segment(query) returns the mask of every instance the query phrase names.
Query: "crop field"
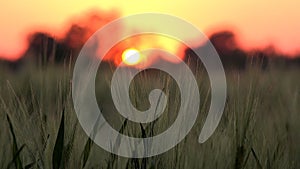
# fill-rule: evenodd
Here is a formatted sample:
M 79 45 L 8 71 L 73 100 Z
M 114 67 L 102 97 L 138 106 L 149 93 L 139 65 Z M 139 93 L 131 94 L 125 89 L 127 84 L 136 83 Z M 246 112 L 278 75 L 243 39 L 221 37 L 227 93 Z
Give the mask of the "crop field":
M 39 168 L 43 169 L 76 168 L 131 169 L 231 169 L 296 169 L 300 167 L 300 81 L 298 68 L 282 69 L 271 68 L 266 70 L 252 67 L 242 71 L 234 71 L 226 72 L 227 84 L 227 97 L 225 110 L 220 123 L 213 135 L 203 144 L 198 143 L 198 138 L 210 105 L 210 86 L 205 69 L 199 68 L 194 74 L 199 86 L 200 100 L 199 114 L 196 123 L 185 139 L 172 149 L 162 154 L 153 157 L 138 159 L 125 158 L 109 153 L 97 145 L 86 135 L 77 119 L 72 100 L 72 66 L 66 65 L 56 65 L 43 68 L 30 68 L 16 73 L 0 69 L 0 168 Z M 174 80 L 167 74 L 158 70 L 144 71 L 137 75 L 131 84 L 129 92 L 132 104 L 139 110 L 146 110 L 149 106 L 148 96 L 150 91 L 156 88 L 162 89 L 168 97 L 168 102 L 162 117 L 148 124 L 140 124 L 127 120 L 119 114 L 114 106 L 110 92 L 110 81 L 114 68 L 104 65 L 103 69 L 99 69 L 96 80 L 96 94 L 98 103 L 106 119 L 115 129 L 124 134 L 134 137 L 148 137 L 156 135 L 167 129 L 175 121 L 180 104 L 180 91 Z

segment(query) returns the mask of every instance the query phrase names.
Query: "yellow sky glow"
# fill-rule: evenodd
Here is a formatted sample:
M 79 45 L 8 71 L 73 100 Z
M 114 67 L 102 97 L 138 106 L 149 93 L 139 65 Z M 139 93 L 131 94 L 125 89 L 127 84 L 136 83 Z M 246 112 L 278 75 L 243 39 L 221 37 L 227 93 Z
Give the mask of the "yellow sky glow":
M 12 0 L 6 1 L 2 0 L 0 3 L 0 19 L 1 23 L 0 40 L 0 56 L 5 56 L 10 58 L 15 57 L 22 52 L 21 46 L 26 42 L 26 36 L 28 32 L 38 28 L 48 30 L 54 30 L 57 32 L 63 32 L 66 26 L 72 21 L 88 10 L 97 8 L 105 10 L 119 10 L 123 16 L 139 13 L 148 12 L 161 12 L 177 16 L 186 20 L 205 32 L 222 27 L 228 27 L 236 29 L 243 47 L 248 48 L 266 46 L 272 42 L 280 51 L 287 53 L 292 53 L 300 50 L 300 14 L 299 10 L 300 0 L 246 0 L 242 1 L 230 0 L 212 0 L 208 1 L 190 0 L 191 1 L 181 0 L 174 1 L 168 0 L 163 1 L 153 0 L 122 0 L 63 0 L 46 0 L 42 1 L 30 0 Z

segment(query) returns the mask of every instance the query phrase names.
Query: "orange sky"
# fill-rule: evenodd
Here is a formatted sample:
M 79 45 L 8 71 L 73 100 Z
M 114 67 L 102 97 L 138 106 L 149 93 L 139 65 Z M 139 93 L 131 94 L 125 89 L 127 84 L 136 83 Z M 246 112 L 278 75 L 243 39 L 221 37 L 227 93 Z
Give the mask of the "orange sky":
M 45 0 L 41 1 L 33 0 L 0 0 L 0 21 L 1 25 L 0 36 L 0 56 L 10 58 L 14 58 L 20 54 L 25 48 L 26 37 L 30 31 L 37 29 L 49 30 L 57 32 L 62 32 L 70 22 L 70 19 L 76 20 L 81 14 L 91 9 L 97 8 L 107 10 L 119 10 L 122 15 L 127 15 L 145 12 L 161 12 L 174 15 L 184 19 L 195 25 L 201 30 L 208 32 L 213 29 L 230 28 L 234 28 L 237 32 L 242 46 L 246 48 L 261 47 L 269 45 L 271 43 L 282 52 L 292 54 L 300 50 L 300 14 L 299 10 L 300 4 L 300 0 L 246 0 L 242 1 L 232 0 L 209 0 L 205 1 L 193 0 L 179 0 L 175 1 L 171 0 L 166 0 L 162 1 L 158 0 L 78 0 Z

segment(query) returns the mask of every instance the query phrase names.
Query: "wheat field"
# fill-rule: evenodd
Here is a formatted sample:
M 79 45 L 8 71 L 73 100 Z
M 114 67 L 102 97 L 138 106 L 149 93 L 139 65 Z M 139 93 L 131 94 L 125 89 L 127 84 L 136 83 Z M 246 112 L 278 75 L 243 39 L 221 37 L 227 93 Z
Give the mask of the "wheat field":
M 197 122 L 185 139 L 172 149 L 160 155 L 148 158 L 138 159 L 123 158 L 109 153 L 97 146 L 85 133 L 77 120 L 72 101 L 72 66 L 62 65 L 60 66 L 49 66 L 45 68 L 31 68 L 18 73 L 14 73 L 4 70 L 0 71 L 0 168 L 38 168 L 47 169 L 72 168 L 137 169 L 221 169 L 295 169 L 300 168 L 300 86 L 299 69 L 263 70 L 253 67 L 241 72 L 235 71 L 227 72 L 228 94 L 224 114 L 217 129 L 210 139 L 201 145 L 197 141 L 209 107 L 210 97 L 210 89 L 206 71 L 199 68 L 195 75 L 198 83 L 201 100 Z M 147 97 L 152 88 L 161 88 L 170 98 L 164 113 L 159 119 L 148 124 L 138 124 L 124 119 L 115 109 L 110 94 L 109 86 L 113 68 L 104 68 L 98 71 L 96 86 L 97 99 L 104 115 L 115 129 L 122 133 L 136 137 L 149 137 L 160 133 L 169 127 L 176 118 L 176 113 L 180 104 L 179 90 L 174 80 L 166 74 L 156 70 L 140 73 L 131 84 L 130 95 L 132 104 L 141 110 L 146 110 L 149 105 Z

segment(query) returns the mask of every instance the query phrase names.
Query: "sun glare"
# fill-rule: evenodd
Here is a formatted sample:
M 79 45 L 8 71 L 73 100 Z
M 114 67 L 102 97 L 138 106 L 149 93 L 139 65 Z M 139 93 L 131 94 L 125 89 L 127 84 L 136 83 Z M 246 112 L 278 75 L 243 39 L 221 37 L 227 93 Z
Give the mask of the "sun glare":
M 142 58 L 140 53 L 137 49 L 131 48 L 130 49 L 126 49 L 123 53 L 122 56 L 122 60 L 125 64 L 130 65 L 135 65 L 141 62 Z

